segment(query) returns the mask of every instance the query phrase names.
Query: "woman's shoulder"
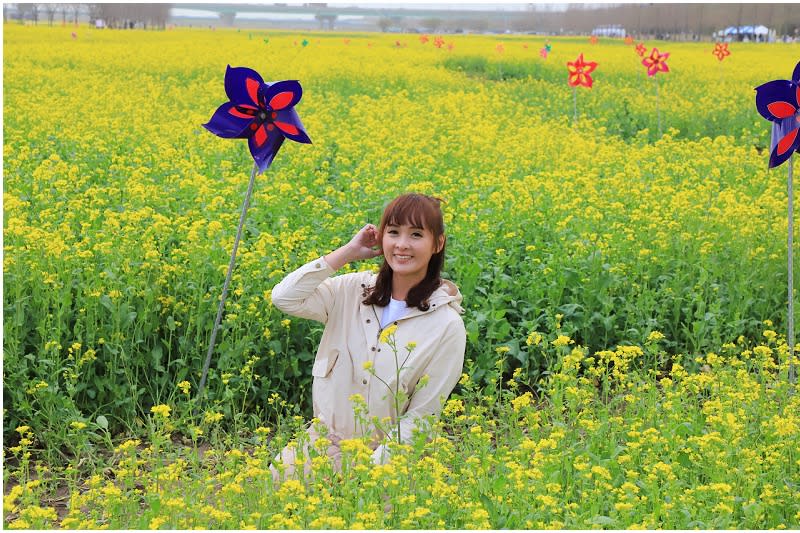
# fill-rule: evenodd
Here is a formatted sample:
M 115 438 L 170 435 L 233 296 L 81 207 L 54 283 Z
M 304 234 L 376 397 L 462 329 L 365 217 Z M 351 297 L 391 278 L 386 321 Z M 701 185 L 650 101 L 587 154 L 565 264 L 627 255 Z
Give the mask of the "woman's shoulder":
M 340 287 L 346 289 L 351 287 L 364 288 L 374 285 L 374 281 L 377 275 L 372 270 L 366 270 L 364 271 L 352 272 L 336 276 L 331 279 Z

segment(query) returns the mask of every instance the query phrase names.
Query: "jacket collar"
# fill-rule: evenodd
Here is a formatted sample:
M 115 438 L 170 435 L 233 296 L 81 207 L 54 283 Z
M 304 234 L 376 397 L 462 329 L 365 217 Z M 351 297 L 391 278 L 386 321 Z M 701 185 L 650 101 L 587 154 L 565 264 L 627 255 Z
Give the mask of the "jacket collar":
M 413 308 L 403 319 L 430 312 L 448 305 L 461 315 L 465 312 L 461 304 L 463 297 L 458 288 L 452 281 L 443 279 L 441 285 L 433 292 L 428 301 L 431 307 L 426 311 L 422 311 L 417 308 Z M 373 286 L 377 278 L 377 274 L 372 274 L 369 280 L 369 284 Z

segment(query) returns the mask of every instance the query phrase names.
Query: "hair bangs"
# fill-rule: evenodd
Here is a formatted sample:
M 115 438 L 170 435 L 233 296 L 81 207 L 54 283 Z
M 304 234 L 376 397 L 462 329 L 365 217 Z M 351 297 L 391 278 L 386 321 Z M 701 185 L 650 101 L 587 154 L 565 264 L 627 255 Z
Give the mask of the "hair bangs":
M 433 202 L 431 198 L 415 194 L 407 194 L 397 198 L 388 205 L 384 213 L 381 229 L 391 225 L 396 226 L 407 225 L 428 230 L 437 235 L 442 234 L 444 229 L 441 222 L 442 218 L 438 200 Z

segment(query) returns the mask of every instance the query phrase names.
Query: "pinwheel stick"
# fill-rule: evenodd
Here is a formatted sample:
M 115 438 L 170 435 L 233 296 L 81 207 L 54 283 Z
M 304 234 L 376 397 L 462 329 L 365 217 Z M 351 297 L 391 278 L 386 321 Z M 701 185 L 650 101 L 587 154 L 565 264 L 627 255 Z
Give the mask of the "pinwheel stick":
M 659 97 L 658 84 L 658 80 L 657 76 L 654 76 L 656 95 L 656 106 L 657 116 L 658 134 L 661 138 L 661 121 L 660 116 Z
M 793 384 L 796 382 L 794 363 L 795 338 L 794 333 L 794 306 L 793 283 L 793 155 L 788 162 L 788 314 L 787 318 L 788 326 L 789 382 Z
M 198 399 L 202 402 L 203 394 L 217 334 L 221 320 L 235 262 L 239 242 L 240 242 L 247 210 L 254 186 L 255 177 L 258 170 L 258 165 L 254 164 L 245 198 L 243 204 L 238 227 L 231 256 L 226 275 L 215 321 L 212 331 L 207 354 L 204 365 L 200 382 L 198 388 Z
M 576 87 L 573 86 L 573 115 L 574 123 L 578 122 L 577 121 L 577 92 Z

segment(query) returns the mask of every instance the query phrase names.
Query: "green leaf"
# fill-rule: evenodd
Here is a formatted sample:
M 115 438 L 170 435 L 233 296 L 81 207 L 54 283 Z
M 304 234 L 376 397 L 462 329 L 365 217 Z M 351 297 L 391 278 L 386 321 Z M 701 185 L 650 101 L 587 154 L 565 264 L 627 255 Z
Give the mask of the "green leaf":
M 591 519 L 591 523 L 593 524 L 604 526 L 611 526 L 616 524 L 616 520 L 610 517 L 602 515 L 597 515 Z
M 96 418 L 96 424 L 101 428 L 107 430 L 108 428 L 108 421 L 106 417 L 102 415 L 101 415 Z

